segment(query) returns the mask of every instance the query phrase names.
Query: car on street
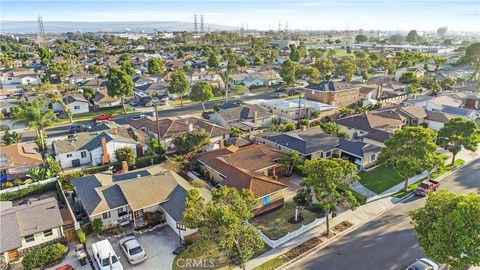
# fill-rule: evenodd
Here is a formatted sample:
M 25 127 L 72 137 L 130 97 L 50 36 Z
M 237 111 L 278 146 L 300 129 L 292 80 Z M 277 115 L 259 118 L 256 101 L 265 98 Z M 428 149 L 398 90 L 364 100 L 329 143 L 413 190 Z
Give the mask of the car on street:
M 133 107 L 140 105 L 139 104 L 139 102 L 135 100 L 133 100 L 129 102 L 129 105 Z
M 142 114 L 138 115 L 136 115 L 131 118 L 133 120 L 140 120 L 146 118 L 146 115 Z
M 119 241 L 119 244 L 127 259 L 130 264 L 137 264 L 142 262 L 146 260 L 147 259 L 147 255 L 144 249 L 143 248 L 139 243 L 135 236 L 127 236 Z
M 435 181 L 430 179 L 430 180 L 422 182 L 414 191 L 415 194 L 421 196 L 426 196 L 428 193 L 433 192 L 437 190 L 440 184 L 439 182 Z
M 91 130 L 91 126 L 89 125 L 81 124 L 83 125 L 74 125 L 70 126 L 69 131 L 69 133 L 86 132 Z
M 438 264 L 429 259 L 425 258 L 422 258 L 417 260 L 406 269 L 407 270 L 439 270 L 439 268 Z
M 100 270 L 123 270 L 123 267 L 118 257 L 110 243 L 107 239 L 97 242 L 92 244 L 92 255 Z
M 94 121 L 100 121 L 109 120 L 113 118 L 112 114 L 103 114 L 99 115 L 93 118 Z
M 279 98 L 283 98 L 288 97 L 288 95 L 284 93 L 278 93 L 277 96 Z

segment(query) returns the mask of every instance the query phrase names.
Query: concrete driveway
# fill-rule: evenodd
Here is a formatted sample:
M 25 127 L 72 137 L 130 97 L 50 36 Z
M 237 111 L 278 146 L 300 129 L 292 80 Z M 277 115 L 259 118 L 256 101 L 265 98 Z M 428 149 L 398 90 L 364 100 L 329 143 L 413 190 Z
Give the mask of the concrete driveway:
M 127 270 L 131 269 L 160 270 L 168 270 L 172 269 L 172 265 L 175 257 L 172 252 L 179 244 L 178 236 L 169 226 L 165 226 L 160 229 L 142 234 L 137 236 L 138 241 L 146 251 L 148 258 L 143 262 L 137 265 L 130 265 L 127 260 L 125 255 L 121 250 L 118 244 L 119 239 L 109 240 L 116 253 L 119 257 L 124 269 Z M 53 270 L 57 267 L 62 265 L 69 264 L 73 266 L 77 270 L 92 270 L 93 268 L 88 264 L 84 266 L 80 265 L 76 257 L 74 249 L 74 244 L 71 243 L 69 253 L 61 263 L 46 270 Z M 100 240 L 95 236 L 89 236 L 87 239 L 87 249 L 90 255 L 92 255 L 91 246 L 94 243 Z M 99 268 L 95 265 L 95 270 Z
M 115 251 L 120 258 L 120 260 L 125 270 L 130 269 L 143 269 L 148 270 L 153 269 L 167 270 L 172 269 L 172 265 L 175 257 L 172 252 L 179 244 L 179 239 L 177 234 L 168 226 L 161 227 L 161 229 L 145 233 L 137 236 L 137 239 L 147 253 L 148 259 L 137 265 L 130 265 L 127 260 L 125 255 L 121 250 L 117 242 L 119 239 L 112 241 L 112 245 Z

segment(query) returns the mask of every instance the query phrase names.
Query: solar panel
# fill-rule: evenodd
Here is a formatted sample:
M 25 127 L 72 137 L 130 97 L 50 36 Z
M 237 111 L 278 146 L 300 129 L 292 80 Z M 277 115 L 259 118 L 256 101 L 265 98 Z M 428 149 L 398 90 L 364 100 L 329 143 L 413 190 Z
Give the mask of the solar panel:
M 444 106 L 442 112 L 446 113 L 459 115 L 464 116 L 468 115 L 470 111 L 470 110 L 463 108 L 448 106 Z

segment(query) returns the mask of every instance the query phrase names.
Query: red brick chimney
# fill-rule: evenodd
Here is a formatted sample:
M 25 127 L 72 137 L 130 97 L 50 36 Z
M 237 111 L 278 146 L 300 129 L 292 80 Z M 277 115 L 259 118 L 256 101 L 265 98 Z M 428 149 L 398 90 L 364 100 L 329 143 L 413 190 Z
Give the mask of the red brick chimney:
M 224 139 L 220 139 L 222 140 L 219 140 L 219 148 L 224 148 L 225 147 L 225 143 Z
M 129 168 L 128 163 L 126 161 L 122 161 L 122 172 L 124 173 L 128 172 Z
M 107 138 L 103 137 L 101 139 L 102 154 L 101 156 L 102 160 L 102 164 L 106 164 L 111 162 L 111 160 L 107 150 L 107 146 L 106 139 Z

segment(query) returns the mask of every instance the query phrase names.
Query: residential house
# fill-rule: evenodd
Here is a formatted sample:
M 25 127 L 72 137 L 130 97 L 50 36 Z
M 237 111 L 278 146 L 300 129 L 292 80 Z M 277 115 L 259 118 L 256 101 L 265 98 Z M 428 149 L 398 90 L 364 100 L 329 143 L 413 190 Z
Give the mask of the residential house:
M 15 68 L 0 75 L 0 83 L 1 87 L 8 88 L 15 88 L 20 86 L 37 85 L 41 83 L 41 81 L 34 70 L 30 69 L 22 68 Z
M 91 165 L 95 166 L 116 161 L 115 151 L 118 149 L 127 147 L 133 149 L 136 156 L 138 142 L 131 138 L 131 132 L 125 128 L 116 127 L 111 129 L 100 132 L 90 133 L 89 132 L 76 134 L 67 139 L 57 140 L 52 143 L 53 150 L 55 154 L 55 158 L 60 164 L 62 168 L 66 168 L 77 167 L 85 165 Z
M 442 111 L 444 106 L 461 107 L 463 102 L 461 98 L 457 98 L 453 96 L 449 95 L 441 95 L 436 97 L 430 96 L 419 96 L 413 99 L 409 99 L 405 101 L 405 104 L 412 105 L 423 108 L 429 111 Z
M 381 146 L 366 143 L 361 141 L 355 141 L 339 138 L 339 142 L 336 148 L 338 157 L 347 160 L 357 165 L 358 170 L 362 170 L 374 166 L 377 160 L 382 148 Z
M 265 109 L 259 106 L 255 105 L 246 104 L 242 104 L 238 106 L 233 108 L 223 110 L 209 115 L 209 119 L 213 122 L 223 127 L 235 126 L 243 130 L 248 131 L 270 124 L 276 120 L 277 116 L 269 112 Z
M 425 71 L 423 68 L 398 68 L 397 70 L 396 68 L 395 74 L 394 76 L 396 81 L 400 81 L 399 80 L 402 74 L 408 72 L 412 72 L 416 77 L 420 78 L 424 77 Z
M 474 110 L 466 108 L 457 107 L 446 105 L 444 105 L 441 111 L 446 114 L 456 117 L 457 117 L 463 118 L 467 120 L 472 120 L 476 119 L 477 115 L 477 112 Z
M 303 89 L 303 92 L 306 98 L 306 99 L 328 104 L 335 106 L 338 110 L 347 106 L 358 103 L 360 100 L 360 94 L 359 92 L 360 86 L 342 82 L 327 81 L 317 84 L 310 84 Z
M 255 104 L 265 108 L 270 112 L 281 117 L 282 119 L 289 120 L 297 120 L 300 113 L 300 118 L 307 118 L 311 117 L 312 113 L 315 112 L 319 113 L 318 118 L 322 118 L 328 116 L 330 116 L 336 113 L 335 106 L 330 105 L 305 99 L 288 99 L 290 100 L 282 99 L 275 99 L 271 100 L 261 99 L 256 99 L 258 100 L 247 101 L 248 104 Z
M 175 151 L 175 146 L 172 142 L 175 136 L 185 132 L 190 132 L 194 130 L 203 129 L 210 135 L 210 141 L 214 148 L 219 147 L 230 137 L 229 130 L 213 123 L 207 120 L 191 116 L 187 116 L 183 117 L 178 117 L 162 118 L 158 120 L 158 126 L 154 117 L 149 117 L 142 119 L 129 121 L 128 124 L 137 130 L 141 130 L 153 138 L 158 138 L 158 131 L 160 134 L 160 140 L 168 151 L 173 152 Z
M 137 75 L 132 78 L 133 83 L 134 81 L 134 86 L 135 88 L 144 86 L 150 84 L 151 84 L 157 81 L 157 78 L 153 77 L 150 77 Z
M 67 105 L 70 110 L 74 115 L 77 114 L 88 113 L 89 111 L 90 102 L 86 100 L 82 94 L 69 94 L 63 98 L 63 102 Z M 50 106 L 54 111 L 64 111 L 64 110 L 63 106 L 59 103 L 54 102 L 56 103 L 51 103 Z
M 197 81 L 213 81 L 217 80 L 221 81 L 222 80 L 220 75 L 214 71 L 206 70 L 202 69 L 200 70 L 195 70 L 187 73 L 187 76 L 189 80 L 193 83 L 195 83 Z
M 50 243 L 60 241 L 64 238 L 64 233 L 63 229 L 64 221 L 58 202 L 53 196 L 49 198 L 26 202 L 25 204 L 13 205 L 12 202 L 1 202 L 0 223 L 1 230 L 0 233 L 0 252 L 3 256 L 1 261 L 4 263 L 9 263 L 17 260 L 30 250 L 36 247 Z
M 162 80 L 158 80 L 158 81 L 151 83 L 146 84 L 141 86 L 135 87 L 135 90 L 143 92 L 148 95 L 152 97 L 155 96 L 166 96 L 170 93 L 168 91 L 170 84 L 171 83 Z
M 432 111 L 426 111 L 427 115 L 425 119 L 427 124 L 429 128 L 435 131 L 439 131 L 444 125 L 447 122 L 452 118 L 454 118 L 454 116 L 442 112 Z
M 214 180 L 223 186 L 236 188 L 240 190 L 244 189 L 251 190 L 256 200 L 256 203 L 252 210 L 255 216 L 278 209 L 284 204 L 284 192 L 287 186 L 278 181 L 278 175 L 283 168 L 275 162 L 284 154 L 279 151 L 274 150 L 267 146 L 262 144 L 254 144 L 249 146 L 241 147 L 231 146 L 200 154 L 197 159 L 202 168 L 202 172 L 206 178 Z
M 376 86 L 362 86 L 359 90 L 359 94 L 360 98 L 362 101 L 362 105 L 365 105 L 376 104 L 377 102 L 379 92 L 377 88 L 379 88 Z
M 475 110 L 480 110 L 480 94 L 476 93 L 477 94 L 469 94 L 468 96 L 464 97 L 464 106 L 467 108 Z
M 109 108 L 122 105 L 121 104 L 121 99 L 116 97 L 110 97 L 108 94 L 107 90 L 98 90 L 95 94 L 94 99 L 93 97 L 93 102 L 96 108 L 96 109 Z
M 122 174 L 100 173 L 77 178 L 72 180 L 72 185 L 75 191 L 74 201 L 80 204 L 90 220 L 100 219 L 105 226 L 122 225 L 130 224 L 134 227 L 145 226 L 147 221 L 144 217 L 149 213 L 161 213 L 164 217 L 164 222 L 178 233 L 177 224 L 183 222 L 183 215 L 187 193 L 192 187 L 186 180 L 173 171 L 168 170 L 158 165 L 134 171 L 129 171 L 125 163 L 126 170 Z M 205 188 L 197 189 L 206 200 L 210 199 L 209 193 Z M 196 231 L 188 229 L 181 234 L 184 237 Z
M 68 81 L 70 85 L 80 85 L 83 83 L 96 79 L 96 76 L 92 74 L 86 73 L 75 73 L 68 77 Z
M 349 116 L 335 121 L 340 130 L 346 133 L 350 138 L 363 141 L 367 143 L 379 146 L 384 147 L 384 141 L 391 136 L 393 132 L 405 125 L 405 119 L 397 113 L 390 111 L 381 111 L 379 112 L 369 112 L 364 114 Z
M 262 79 L 255 77 L 251 76 L 248 76 L 243 79 L 242 83 L 245 87 L 250 88 L 255 87 L 262 86 L 264 85 L 264 81 Z
M 38 167 L 43 165 L 43 160 L 37 145 L 33 143 L 17 143 L 0 147 L 0 182 L 7 180 L 12 180 L 25 177 L 27 170 L 34 167 Z

